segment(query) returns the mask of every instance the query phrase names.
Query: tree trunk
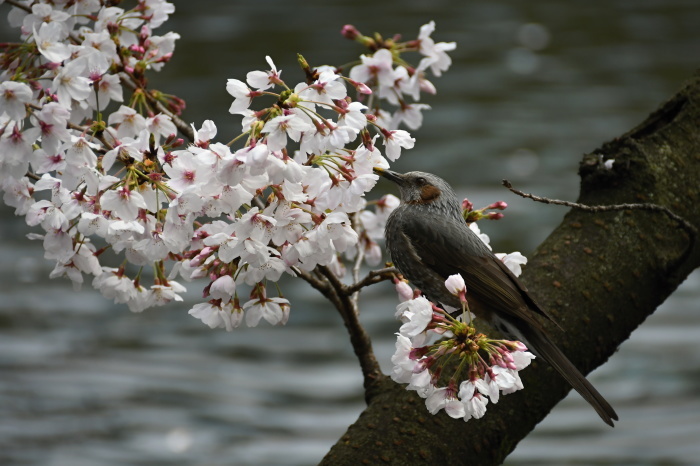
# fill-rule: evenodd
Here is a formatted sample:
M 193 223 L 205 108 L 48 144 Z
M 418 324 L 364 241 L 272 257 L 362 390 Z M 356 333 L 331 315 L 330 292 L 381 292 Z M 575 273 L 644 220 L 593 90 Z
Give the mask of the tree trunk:
M 629 336 L 677 287 L 700 264 L 700 250 L 678 223 L 663 213 L 640 210 L 594 213 L 574 209 L 539 247 L 529 262 L 522 279 L 541 305 L 552 313 L 565 331 L 560 331 L 550 325 L 548 329 L 556 343 L 585 374 L 605 362 Z M 418 464 L 499 464 L 569 391 L 570 387 L 547 363 L 538 360 L 521 373 L 525 389 L 501 398 L 497 405 L 490 404 L 485 418 L 467 422 L 451 419 L 443 411 L 436 416 L 429 415 L 420 398 L 385 377 L 377 380 L 367 393 L 368 407 L 321 462 L 327 465 L 391 464 L 413 465 Z M 665 206 L 700 229 L 700 76 L 695 76 L 670 100 L 634 129 L 584 156 L 580 166 L 581 188 L 579 203 L 590 205 L 633 203 L 652 203 Z M 613 169 L 604 168 L 603 161 L 614 158 Z

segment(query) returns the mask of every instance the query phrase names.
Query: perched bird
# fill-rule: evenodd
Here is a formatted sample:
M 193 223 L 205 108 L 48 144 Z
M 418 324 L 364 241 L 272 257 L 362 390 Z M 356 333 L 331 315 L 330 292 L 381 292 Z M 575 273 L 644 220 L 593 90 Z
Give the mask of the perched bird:
M 461 274 L 466 284 L 469 309 L 475 315 L 509 338 L 521 341 L 536 355 L 547 361 L 592 406 L 603 420 L 611 426 L 619 418 L 611 406 L 557 347 L 550 338 L 535 314 L 555 323 L 551 316 L 536 303 L 527 290 L 501 260 L 497 258 L 469 227 L 462 216 L 461 204 L 449 184 L 436 175 L 416 171 L 403 174 L 376 168 L 375 172 L 397 184 L 400 190 L 401 203 L 389 217 L 385 232 L 387 247 L 393 262 L 400 272 L 432 301 L 457 308 L 462 308 L 459 299 L 447 291 L 444 282 L 449 276 L 457 273 Z

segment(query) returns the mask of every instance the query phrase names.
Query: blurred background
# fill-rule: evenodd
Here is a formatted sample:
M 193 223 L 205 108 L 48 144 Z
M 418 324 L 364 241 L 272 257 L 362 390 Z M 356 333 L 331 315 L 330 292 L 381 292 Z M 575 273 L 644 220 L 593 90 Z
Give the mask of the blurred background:
M 158 33 L 173 30 L 181 34 L 173 61 L 151 79 L 152 86 L 187 99 L 186 120 L 200 126 L 203 119 L 214 119 L 224 142 L 239 130 L 239 118 L 227 114 L 231 99 L 225 91 L 226 78 L 244 79 L 247 71 L 267 68 L 264 55 L 271 55 L 287 83 L 302 80 L 295 54 L 301 52 L 312 65 L 345 63 L 357 58 L 362 49 L 338 34 L 344 24 L 351 23 L 363 32 L 416 38 L 419 27 L 433 18 L 437 24 L 435 41 L 457 41 L 453 67 L 441 78 L 434 79 L 439 94 L 423 98 L 432 107 L 421 129 L 413 133 L 418 143 L 393 166 L 398 171 L 421 169 L 442 175 L 478 207 L 500 199 L 509 203 L 503 221 L 481 224 L 497 251 L 530 253 L 560 221 L 566 210 L 517 198 L 499 185 L 507 177 L 520 189 L 546 196 L 574 200 L 578 193 L 577 167 L 581 156 L 640 122 L 695 72 L 700 54 L 700 5 L 694 0 L 593 0 L 585 2 L 453 1 L 286 0 L 201 2 L 174 1 L 177 11 Z M 202 284 L 190 284 L 185 302 L 134 315 L 88 288 L 76 294 L 67 280 L 47 280 L 53 265 L 44 260 L 41 245 L 24 238 L 32 230 L 3 205 L 0 218 L 0 463 L 55 465 L 161 464 L 309 465 L 317 463 L 363 409 L 361 375 L 339 315 L 302 282 L 287 281 L 282 286 L 293 307 L 287 328 L 239 328 L 233 332 L 213 331 L 186 313 L 198 300 Z M 700 274 L 696 273 L 590 378 L 620 414 L 621 422 L 610 430 L 575 392 L 564 400 L 511 455 L 506 464 L 691 464 L 700 456 L 700 312 Z M 371 333 L 379 361 L 388 370 L 398 324 L 392 317 L 397 300 L 390 285 L 384 284 L 366 291 L 362 299 L 362 320 Z M 395 188 L 382 182 L 369 197 L 375 198 Z M 3 18 L 2 41 L 16 37 Z M 10 6 L 1 5 L 0 12 L 5 17 Z

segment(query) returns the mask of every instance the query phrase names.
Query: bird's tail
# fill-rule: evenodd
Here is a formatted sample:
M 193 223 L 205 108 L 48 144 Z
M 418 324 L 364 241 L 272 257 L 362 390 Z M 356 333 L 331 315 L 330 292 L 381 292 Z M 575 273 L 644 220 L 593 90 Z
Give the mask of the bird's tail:
M 618 417 L 611 405 L 603 397 L 569 360 L 555 344 L 550 339 L 546 334 L 538 330 L 527 331 L 527 335 L 523 335 L 525 341 L 524 342 L 536 355 L 540 356 L 553 366 L 563 377 L 596 411 L 605 423 L 614 428 L 613 420 L 617 421 Z

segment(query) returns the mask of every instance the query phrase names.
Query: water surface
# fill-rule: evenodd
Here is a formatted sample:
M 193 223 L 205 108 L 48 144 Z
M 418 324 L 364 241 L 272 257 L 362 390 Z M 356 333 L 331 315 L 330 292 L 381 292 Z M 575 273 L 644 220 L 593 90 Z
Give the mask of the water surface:
M 576 170 L 581 156 L 640 122 L 692 74 L 700 57 L 700 10 L 696 2 L 679 0 L 559 2 L 417 1 L 279 1 L 175 2 L 178 11 L 167 27 L 181 33 L 174 60 L 151 82 L 188 100 L 187 121 L 216 120 L 222 139 L 238 130 L 239 120 L 229 115 L 225 81 L 265 67 L 264 55 L 271 55 L 287 80 L 302 79 L 294 61 L 299 51 L 313 64 L 352 60 L 360 49 L 337 34 L 343 24 L 354 23 L 360 30 L 415 35 L 421 24 L 436 19 L 438 40 L 457 41 L 453 69 L 435 82 L 439 93 L 424 100 L 434 108 L 426 116 L 416 147 L 394 166 L 399 171 L 418 169 L 437 172 L 478 205 L 502 199 L 511 205 L 504 220 L 484 226 L 497 250 L 531 252 L 559 222 L 565 210 L 515 198 L 499 186 L 501 178 L 509 178 L 522 189 L 553 197 L 575 199 L 579 190 Z M 42 259 L 41 245 L 23 239 L 29 229 L 4 206 L 0 215 L 0 464 L 78 465 L 163 464 L 309 465 L 317 462 L 363 409 L 361 375 L 340 319 L 315 292 L 292 280 L 283 286 L 294 307 L 287 328 L 241 328 L 232 333 L 212 331 L 186 314 L 200 293 L 193 283 L 184 303 L 136 314 L 105 301 L 94 291 L 73 292 L 69 282 L 46 279 L 52 267 Z M 510 456 L 508 464 L 690 464 L 700 458 L 700 338 L 700 275 L 696 273 L 590 378 L 616 409 L 622 421 L 613 430 L 606 427 L 576 393 L 564 400 Z M 388 284 L 369 291 L 363 297 L 363 320 L 374 339 L 376 354 L 387 369 L 393 345 L 395 298 Z M 393 188 L 382 183 L 375 196 Z

